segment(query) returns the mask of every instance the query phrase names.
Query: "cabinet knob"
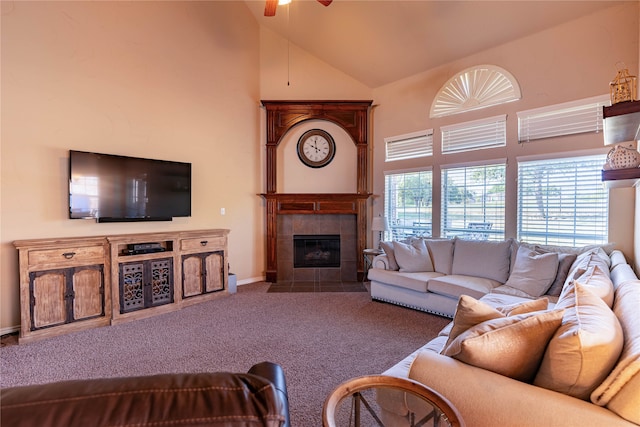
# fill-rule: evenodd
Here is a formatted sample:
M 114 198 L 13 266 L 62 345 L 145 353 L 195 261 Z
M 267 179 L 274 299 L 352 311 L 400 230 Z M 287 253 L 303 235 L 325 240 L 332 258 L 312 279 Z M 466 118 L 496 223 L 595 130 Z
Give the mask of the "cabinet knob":
M 76 254 L 75 252 L 66 252 L 62 254 L 64 258 L 69 259 L 73 258 Z
M 208 243 L 208 241 L 206 240 L 204 240 L 200 242 L 201 246 L 206 246 Z

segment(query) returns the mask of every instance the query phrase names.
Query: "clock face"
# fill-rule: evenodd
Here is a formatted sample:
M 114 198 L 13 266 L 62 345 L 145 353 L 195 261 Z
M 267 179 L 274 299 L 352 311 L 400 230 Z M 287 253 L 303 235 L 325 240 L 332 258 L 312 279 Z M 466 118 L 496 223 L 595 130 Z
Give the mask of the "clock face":
M 306 165 L 310 167 L 317 168 L 324 167 L 332 161 L 336 151 L 335 143 L 330 134 L 323 130 L 317 129 L 306 131 L 299 139 L 297 149 L 300 160 Z

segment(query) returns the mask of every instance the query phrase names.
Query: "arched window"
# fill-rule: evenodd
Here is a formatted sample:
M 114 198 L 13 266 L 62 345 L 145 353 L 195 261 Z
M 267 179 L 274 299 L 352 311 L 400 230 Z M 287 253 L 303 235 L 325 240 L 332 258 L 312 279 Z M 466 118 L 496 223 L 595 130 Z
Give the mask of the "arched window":
M 445 116 L 488 107 L 520 99 L 521 95 L 519 86 L 515 78 L 508 71 L 493 65 L 479 65 L 464 70 L 447 81 L 440 90 L 433 102 L 430 113 L 431 118 Z

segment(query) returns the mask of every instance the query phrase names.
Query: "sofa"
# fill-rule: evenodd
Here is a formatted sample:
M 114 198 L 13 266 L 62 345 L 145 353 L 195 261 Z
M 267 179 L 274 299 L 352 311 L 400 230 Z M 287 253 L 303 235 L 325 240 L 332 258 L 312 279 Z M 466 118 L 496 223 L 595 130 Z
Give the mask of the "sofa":
M 213 425 L 221 427 L 246 427 L 251 426 L 290 427 L 288 397 L 284 373 L 279 365 L 267 361 L 253 366 L 246 374 L 222 372 L 185 374 L 167 374 L 139 377 L 108 378 L 66 381 L 45 384 L 5 388 L 0 391 L 0 424 L 4 426 L 23 427 L 149 426 L 198 426 Z
M 395 243 L 376 259 L 370 273 L 372 298 L 444 315 L 453 319 L 436 337 L 387 370 L 382 374 L 413 379 L 439 392 L 457 408 L 466 424 L 472 426 L 640 426 L 640 281 L 622 253 L 607 246 L 572 248 L 534 245 L 508 240 L 502 242 L 422 239 L 417 241 Z M 411 399 L 396 391 L 377 395 L 387 425 L 402 425 L 413 409 Z

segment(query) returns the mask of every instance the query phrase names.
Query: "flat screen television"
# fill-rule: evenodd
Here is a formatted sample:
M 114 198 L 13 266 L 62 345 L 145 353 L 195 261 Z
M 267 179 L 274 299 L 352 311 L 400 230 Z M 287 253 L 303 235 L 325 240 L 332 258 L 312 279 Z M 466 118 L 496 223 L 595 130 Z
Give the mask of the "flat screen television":
M 74 219 L 95 219 L 100 222 L 168 221 L 175 217 L 191 217 L 191 163 L 186 163 L 70 150 L 69 161 L 69 218 Z

